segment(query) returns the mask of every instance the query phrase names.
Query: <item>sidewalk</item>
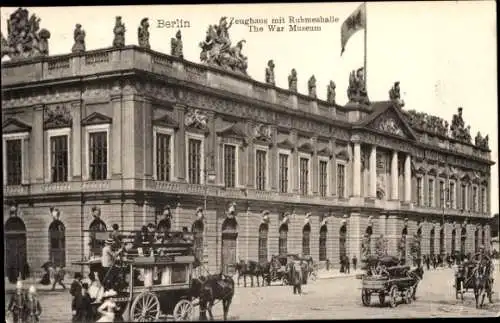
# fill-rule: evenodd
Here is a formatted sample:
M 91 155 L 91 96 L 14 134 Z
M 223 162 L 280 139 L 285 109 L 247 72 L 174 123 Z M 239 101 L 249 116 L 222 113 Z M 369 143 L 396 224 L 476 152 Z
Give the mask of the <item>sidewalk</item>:
M 355 277 L 359 275 L 363 274 L 363 271 L 359 269 L 355 271 L 351 270 L 348 274 L 344 273 L 340 273 L 339 269 L 326 270 L 324 269 L 318 271 L 318 279 L 327 279 L 344 278 Z
M 29 278 L 23 281 L 23 289 L 26 290 L 32 285 L 36 285 L 35 286 L 37 290 L 37 293 L 42 294 L 50 293 L 65 292 L 69 293 L 69 289 L 73 280 L 66 276 L 63 282 L 67 290 L 63 290 L 61 285 L 57 284 L 54 291 L 52 291 L 52 284 L 48 285 L 42 285 L 37 282 L 41 279 L 39 278 Z M 4 285 L 5 287 L 5 293 L 8 294 L 15 292 L 16 288 L 16 283 L 10 283 L 7 278 L 4 279 L 5 283 Z

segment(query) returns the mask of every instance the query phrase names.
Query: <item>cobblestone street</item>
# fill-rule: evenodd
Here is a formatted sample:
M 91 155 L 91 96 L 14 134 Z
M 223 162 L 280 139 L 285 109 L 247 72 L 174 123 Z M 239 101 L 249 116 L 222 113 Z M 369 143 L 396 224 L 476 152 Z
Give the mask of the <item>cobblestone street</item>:
M 499 284 L 500 276 L 498 269 L 496 269 L 494 304 L 486 304 L 484 308 L 479 310 L 475 308 L 473 292 L 466 293 L 464 303 L 456 300 L 453 287 L 453 269 L 439 269 L 426 272 L 417 292 L 417 300 L 411 304 L 402 304 L 393 309 L 386 306 L 379 306 L 377 297 L 372 297 L 372 305 L 368 307 L 363 306 L 361 302 L 361 280 L 351 277 L 328 279 L 323 279 L 304 286 L 304 295 L 292 295 L 292 288 L 280 286 L 246 288 L 238 287 L 230 309 L 230 319 L 238 320 L 301 319 L 326 319 L 331 318 L 342 319 L 377 318 L 408 318 L 429 317 L 498 316 L 500 312 Z M 43 311 L 41 322 L 68 322 L 71 316 L 70 311 L 70 299 L 69 292 L 67 291 L 45 292 L 41 294 Z M 222 319 L 222 306 L 219 302 L 214 308 L 216 319 Z

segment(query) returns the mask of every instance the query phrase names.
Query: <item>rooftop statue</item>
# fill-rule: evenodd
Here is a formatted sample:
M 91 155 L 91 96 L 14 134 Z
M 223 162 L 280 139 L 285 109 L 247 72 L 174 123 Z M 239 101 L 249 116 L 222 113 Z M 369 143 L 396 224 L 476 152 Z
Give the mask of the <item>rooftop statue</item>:
M 78 53 L 85 52 L 86 49 L 85 42 L 86 33 L 85 32 L 82 28 L 81 24 L 76 24 L 74 32 L 74 44 L 71 51 L 74 53 Z
M 116 19 L 115 26 L 113 30 L 114 34 L 113 45 L 114 48 L 121 48 L 125 46 L 125 34 L 126 30 L 125 26 L 122 22 L 122 17 L 117 15 Z
M 138 28 L 138 41 L 139 47 L 150 49 L 150 44 L 149 39 L 150 35 L 149 30 L 149 26 L 148 18 L 143 18 L 140 23 L 140 25 Z M 124 25 L 122 29 L 125 29 Z
M 218 25 L 210 25 L 207 31 L 205 40 L 199 44 L 201 49 L 200 58 L 201 62 L 211 65 L 215 65 L 231 71 L 247 74 L 248 58 L 242 54 L 242 51 L 244 40 L 239 41 L 236 46 L 231 47 L 231 42 L 228 31 L 232 24 L 233 18 L 228 24 L 227 17 L 222 17 L 220 20 Z
M 40 56 L 47 56 L 49 53 L 48 39 L 50 39 L 50 32 L 45 29 L 40 29 L 40 23 L 41 19 L 37 17 L 34 14 L 30 17 L 27 9 L 18 8 L 10 17 L 7 21 L 7 28 L 8 32 L 7 39 L 2 35 L 2 57 L 6 55 L 13 59 L 19 59 Z
M 297 73 L 295 69 L 293 69 L 292 68 L 291 73 L 288 77 L 288 81 L 289 89 L 290 91 L 297 92 Z
M 275 65 L 273 61 L 274 60 L 269 60 L 267 66 L 268 64 L 268 66 L 265 71 L 265 77 L 266 83 L 270 84 L 275 85 L 275 78 L 274 69 Z
M 317 97 L 316 90 L 316 80 L 314 75 L 312 75 L 310 79 L 308 81 L 308 95 L 313 98 L 315 98 Z
M 333 82 L 335 81 L 330 81 L 329 85 L 327 87 L 327 102 L 331 104 L 333 104 L 335 103 L 336 95 L 335 88 L 336 90 L 336 84 Z
M 390 90 L 389 93 L 389 97 L 391 101 L 395 103 L 398 107 L 402 107 L 404 106 L 404 102 L 401 98 L 399 81 L 396 81 L 393 86 Z
M 459 107 L 458 109 L 458 113 L 453 115 L 450 129 L 452 138 L 463 142 L 472 143 L 472 138 L 470 132 L 470 126 L 465 127 L 465 126 L 462 115 L 463 111 L 463 107 Z
M 363 104 L 368 104 L 369 102 L 365 86 L 364 73 L 364 68 L 360 68 L 356 71 L 353 70 L 350 74 L 348 90 L 347 91 L 347 95 L 350 102 L 362 103 Z
M 175 57 L 177 57 L 183 59 L 183 45 L 181 32 L 182 31 L 178 30 L 175 38 L 171 38 L 171 55 Z

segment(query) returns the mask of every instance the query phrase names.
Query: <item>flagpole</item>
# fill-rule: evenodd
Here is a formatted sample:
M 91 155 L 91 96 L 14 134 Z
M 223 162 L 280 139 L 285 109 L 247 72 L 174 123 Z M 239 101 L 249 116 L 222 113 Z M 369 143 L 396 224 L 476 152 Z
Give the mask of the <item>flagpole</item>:
M 364 82 L 365 84 L 364 85 L 366 93 L 368 93 L 367 88 L 367 5 L 365 0 L 364 4 L 365 14 L 365 19 L 364 38 Z

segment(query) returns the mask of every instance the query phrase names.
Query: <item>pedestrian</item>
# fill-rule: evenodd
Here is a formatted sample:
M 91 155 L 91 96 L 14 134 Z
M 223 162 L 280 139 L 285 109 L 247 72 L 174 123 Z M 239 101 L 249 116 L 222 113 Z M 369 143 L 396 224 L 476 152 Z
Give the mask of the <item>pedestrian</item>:
M 119 225 L 115 223 L 115 224 L 112 225 L 113 230 L 110 234 L 110 239 L 114 240 L 115 246 L 118 247 L 121 245 L 121 235 L 119 231 Z
M 55 270 L 54 276 L 54 280 L 52 286 L 52 291 L 54 291 L 57 284 L 61 285 L 63 288 L 64 291 L 66 288 L 63 282 L 65 275 L 65 269 L 62 267 L 57 266 Z
M 82 286 L 81 294 L 75 296 L 75 314 L 73 317 L 73 322 L 80 322 L 84 323 L 91 322 L 93 317 L 92 306 L 92 302 L 88 291 L 89 287 L 88 283 L 83 283 Z
M 42 308 L 40 302 L 36 293 L 36 289 L 34 285 L 31 285 L 29 289 L 28 294 L 26 305 L 25 315 L 24 322 L 28 323 L 32 323 L 39 322 L 39 319 L 42 312 Z
M 356 271 L 357 265 L 357 258 L 355 254 L 352 258 L 352 262 L 354 271 Z
M 118 308 L 116 303 L 113 299 L 112 297 L 116 296 L 118 294 L 114 291 L 110 290 L 110 291 L 105 292 L 103 298 L 103 302 L 99 307 L 97 310 L 98 312 L 101 316 L 96 322 L 114 322 L 115 318 L 115 313 Z
M 16 290 L 15 294 L 11 298 L 7 310 L 12 315 L 13 323 L 21 323 L 26 309 L 26 296 L 23 290 L 23 285 L 21 280 L 18 280 L 16 284 Z
M 291 263 L 290 270 L 291 281 L 293 288 L 293 294 L 297 294 L 298 292 L 299 296 L 302 292 L 301 286 L 303 281 L 303 278 L 302 269 L 299 262 L 295 261 Z
M 71 285 L 70 287 L 70 291 L 69 291 L 73 298 L 72 300 L 71 307 L 72 313 L 75 314 L 76 308 L 76 297 L 81 294 L 82 286 L 82 281 L 83 277 L 81 273 L 77 271 L 74 275 L 74 280 Z
M 430 269 L 430 259 L 429 255 L 425 255 L 425 262 L 428 272 Z
M 345 256 L 345 272 L 346 274 L 350 274 L 350 262 L 347 256 Z

